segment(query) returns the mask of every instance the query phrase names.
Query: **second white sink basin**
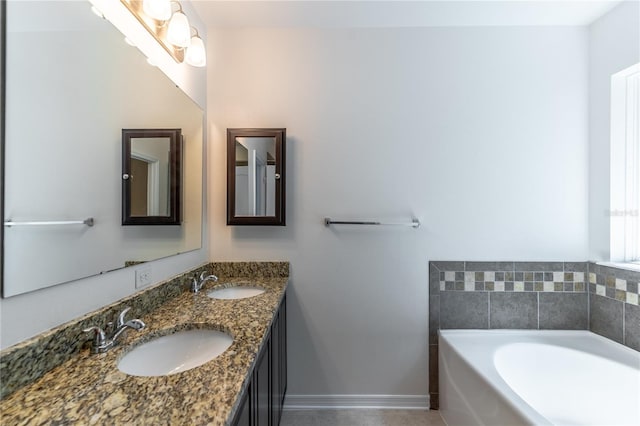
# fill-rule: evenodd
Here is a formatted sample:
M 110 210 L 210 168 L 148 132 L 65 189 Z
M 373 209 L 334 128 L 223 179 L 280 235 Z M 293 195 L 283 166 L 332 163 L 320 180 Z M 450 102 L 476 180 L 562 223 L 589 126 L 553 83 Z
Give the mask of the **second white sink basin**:
M 161 376 L 174 374 L 197 367 L 219 356 L 231 346 L 233 339 L 230 335 L 220 331 L 208 329 L 196 329 L 176 332 L 176 333 L 156 338 L 136 347 L 122 358 L 118 363 L 118 369 L 127 374 L 135 376 Z
M 223 299 L 227 300 L 232 299 L 240 299 L 252 297 L 256 296 L 265 292 L 265 289 L 259 287 L 243 286 L 236 286 L 214 290 L 207 293 L 208 297 L 216 299 Z

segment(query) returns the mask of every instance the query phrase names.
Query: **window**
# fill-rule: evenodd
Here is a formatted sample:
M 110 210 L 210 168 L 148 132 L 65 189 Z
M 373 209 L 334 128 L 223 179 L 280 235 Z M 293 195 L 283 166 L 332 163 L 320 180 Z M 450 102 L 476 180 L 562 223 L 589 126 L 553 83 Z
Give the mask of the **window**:
M 613 75 L 611 89 L 611 205 L 610 213 L 611 235 L 611 261 L 618 262 L 640 262 L 640 63 L 639 63 Z

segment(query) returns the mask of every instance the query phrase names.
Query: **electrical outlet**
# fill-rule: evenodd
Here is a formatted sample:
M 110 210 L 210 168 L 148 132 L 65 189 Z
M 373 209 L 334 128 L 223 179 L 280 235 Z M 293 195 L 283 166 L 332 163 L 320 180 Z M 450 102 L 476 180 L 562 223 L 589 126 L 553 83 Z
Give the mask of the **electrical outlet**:
M 152 269 L 149 267 L 141 269 L 136 271 L 135 287 L 138 288 L 146 287 L 152 283 Z

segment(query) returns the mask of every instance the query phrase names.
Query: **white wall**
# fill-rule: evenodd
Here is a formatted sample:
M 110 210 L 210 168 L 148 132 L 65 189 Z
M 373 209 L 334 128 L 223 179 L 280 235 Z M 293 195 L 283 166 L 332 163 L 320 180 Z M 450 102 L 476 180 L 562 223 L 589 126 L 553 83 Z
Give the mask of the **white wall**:
M 610 218 L 609 214 L 610 204 L 610 115 L 611 75 L 632 65 L 640 62 L 640 1 L 625 1 L 589 27 L 589 234 L 590 247 L 589 256 L 591 260 L 610 260 Z
M 211 258 L 215 260 L 290 260 L 292 274 L 289 305 L 289 395 L 366 394 L 427 395 L 427 358 L 428 260 L 448 259 L 505 260 L 584 260 L 588 252 L 587 215 L 587 30 L 575 27 L 487 28 L 343 29 L 276 29 L 210 30 L 208 84 L 210 199 L 209 212 Z M 287 227 L 225 227 L 226 127 L 287 127 Z M 322 217 L 410 219 L 413 214 L 422 219 L 421 229 L 324 227 Z
M 29 293 L 0 300 L 0 348 L 5 348 L 41 332 L 120 299 L 136 292 L 135 285 L 135 271 L 141 267 L 131 267 L 120 270 Z M 206 262 L 209 258 L 207 238 L 203 238 L 203 245 L 202 249 L 144 264 L 145 269 L 151 265 L 153 281 L 158 282 Z M 174 60 L 167 57 L 166 61 L 158 61 L 162 70 L 168 74 L 167 67 L 174 73 L 170 77 L 193 99 L 204 109 L 206 88 L 205 70 L 183 65 L 164 65 Z M 109 17 L 130 39 L 142 40 L 149 36 L 134 20 L 129 22 L 127 14 L 123 14 L 119 17 L 115 14 Z M 205 32 L 204 27 L 187 4 L 188 13 L 202 34 Z M 36 265 L 32 271 L 33 275 L 46 274 L 46 270 Z M 205 206 L 203 222 L 203 235 L 207 235 L 207 219 Z M 203 194 L 207 193 L 206 182 L 203 182 Z M 141 46 L 142 51 L 147 47 Z

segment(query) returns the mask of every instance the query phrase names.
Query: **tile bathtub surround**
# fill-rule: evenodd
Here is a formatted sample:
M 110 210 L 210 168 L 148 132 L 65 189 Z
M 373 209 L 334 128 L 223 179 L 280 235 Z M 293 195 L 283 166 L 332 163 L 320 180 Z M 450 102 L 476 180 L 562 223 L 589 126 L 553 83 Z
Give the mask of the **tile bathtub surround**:
M 64 324 L 6 349 L 0 352 L 0 399 L 4 398 L 20 388 L 37 380 L 50 370 L 76 356 L 84 345 L 90 338 L 81 331 L 92 325 L 104 325 L 111 321 L 127 306 L 131 306 L 130 317 L 141 317 L 154 310 L 169 300 L 178 296 L 188 289 L 192 277 L 204 271 L 216 273 L 222 277 L 254 276 L 277 277 L 288 276 L 289 267 L 288 262 L 217 262 L 200 266 L 156 285 L 145 289 L 128 297 Z
M 438 353 L 438 329 L 589 329 L 587 284 L 588 274 L 587 262 L 475 262 L 453 261 L 449 262 L 429 262 L 429 349 L 430 357 Z M 439 403 L 438 383 L 435 379 L 438 375 L 437 360 L 430 360 L 430 372 L 429 391 L 431 408 L 438 409 Z
M 591 313 L 590 318 L 590 330 L 605 337 L 640 351 L 640 307 L 638 303 L 639 293 L 640 272 L 605 266 L 589 262 L 589 292 Z
M 490 262 L 436 261 L 429 264 L 429 334 L 430 356 L 438 352 L 438 329 L 510 329 L 561 329 L 588 330 L 640 351 L 640 307 L 638 303 L 639 293 L 640 272 L 629 271 L 588 262 Z M 437 361 L 430 361 L 430 383 L 429 388 L 431 408 L 438 408 Z

